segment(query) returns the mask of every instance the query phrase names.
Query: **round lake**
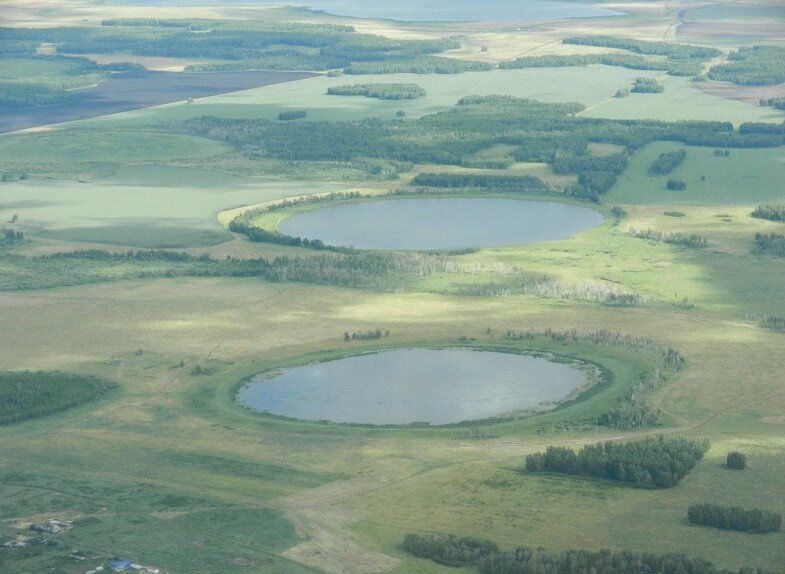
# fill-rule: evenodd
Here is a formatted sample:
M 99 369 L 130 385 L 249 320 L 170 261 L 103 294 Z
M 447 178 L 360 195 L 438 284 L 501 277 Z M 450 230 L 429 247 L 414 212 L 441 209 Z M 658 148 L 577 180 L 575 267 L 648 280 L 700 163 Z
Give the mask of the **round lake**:
M 240 389 L 237 398 L 240 404 L 256 410 L 297 419 L 382 425 L 424 422 L 437 425 L 497 417 L 560 401 L 586 382 L 585 373 L 574 366 L 528 355 L 460 349 L 397 349 L 297 367 L 277 372 L 258 375 Z
M 600 224 L 603 219 L 601 214 L 591 209 L 562 203 L 508 199 L 468 198 L 422 198 L 418 199 L 397 199 L 340 204 L 299 212 L 281 221 L 277 229 L 283 234 L 320 240 L 329 245 L 367 249 L 412 250 L 438 250 L 507 245 L 534 242 L 562 240 L 574 233 Z

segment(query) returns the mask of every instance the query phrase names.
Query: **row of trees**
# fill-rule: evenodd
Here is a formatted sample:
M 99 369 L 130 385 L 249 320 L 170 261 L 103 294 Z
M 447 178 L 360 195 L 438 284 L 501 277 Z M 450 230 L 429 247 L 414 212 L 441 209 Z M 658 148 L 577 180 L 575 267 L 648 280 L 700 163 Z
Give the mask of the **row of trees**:
M 627 232 L 630 236 L 643 239 L 651 240 L 668 244 L 678 245 L 684 247 L 698 249 L 704 248 L 708 246 L 708 240 L 704 237 L 698 234 L 672 233 L 665 233 L 647 228 L 641 230 L 631 229 Z
M 362 96 L 386 100 L 404 100 L 417 99 L 425 96 L 427 91 L 417 84 L 407 83 L 390 83 L 388 84 L 360 84 L 336 86 L 329 87 L 327 90 L 327 95 L 350 96 Z
M 757 509 L 747 509 L 739 507 L 705 503 L 690 506 L 688 510 L 688 521 L 693 524 L 712 527 L 721 529 L 757 533 L 766 533 L 780 530 L 782 523 L 782 517 L 780 513 Z
M 760 326 L 769 329 L 779 331 L 785 331 L 785 317 L 776 316 L 772 315 L 763 315 L 759 321 Z
M 374 329 L 376 330 L 359 331 L 355 331 L 350 334 L 349 332 L 344 332 L 343 338 L 346 342 L 358 340 L 369 340 L 380 339 L 389 336 L 389 330 Z
M 453 535 L 426 535 L 408 534 L 404 537 L 403 546 L 406 551 L 418 557 L 430 559 L 440 564 L 453 567 L 461 567 L 475 563 L 493 553 L 498 552 L 498 547 L 493 542 L 483 539 L 471 537 L 460 537 Z
M 647 171 L 648 175 L 657 176 L 666 175 L 670 173 L 683 162 L 686 157 L 686 150 L 682 149 L 670 152 L 662 152 L 659 156 L 650 166 Z
M 43 416 L 81 404 L 107 392 L 114 385 L 89 376 L 77 375 L 55 372 L 0 372 L 0 424 L 8 424 Z
M 430 559 L 440 564 L 457 567 L 474 566 L 483 574 L 663 574 L 765 574 L 762 569 L 746 567 L 733 571 L 716 567 L 713 563 L 700 559 L 692 559 L 680 554 L 664 554 L 603 550 L 596 551 L 570 550 L 559 552 L 549 552 L 542 548 L 520 547 L 512 551 L 501 552 L 491 540 L 451 535 L 425 535 L 407 534 L 404 538 L 403 546 L 406 551 L 418 557 Z
M 399 289 L 407 281 L 447 270 L 449 261 L 443 256 L 422 253 L 357 251 L 349 253 L 323 253 L 297 257 L 281 256 L 270 258 L 238 259 L 234 258 L 214 259 L 205 254 L 196 256 L 187 253 L 155 250 L 139 250 L 119 253 L 102 250 L 86 250 L 56 253 L 36 257 L 4 256 L 4 261 L 10 262 L 14 272 L 7 272 L 0 276 L 0 290 L 14 290 L 80 284 L 123 278 L 192 276 L 197 277 L 255 277 L 274 282 L 297 282 L 372 289 L 385 291 Z
M 506 191 L 524 193 L 546 193 L 555 191 L 538 177 L 526 175 L 521 176 L 507 175 L 489 175 L 473 173 L 434 173 L 424 172 L 416 175 L 411 181 L 412 185 L 418 186 L 444 188 L 460 188 L 490 190 Z
M 785 204 L 763 204 L 756 207 L 750 215 L 756 218 L 765 219 L 770 221 L 785 222 Z
M 556 472 L 568 474 L 589 476 L 622 482 L 637 486 L 667 488 L 674 486 L 685 476 L 703 456 L 709 445 L 707 441 L 700 441 L 677 437 L 660 437 L 625 443 L 607 442 L 586 446 L 577 453 L 571 449 L 562 447 L 548 447 L 544 453 L 540 452 L 526 457 L 526 470 L 533 472 Z
M 667 42 L 655 42 L 601 35 L 593 35 L 591 36 L 581 36 L 569 37 L 563 40 L 563 44 L 568 44 L 622 49 L 642 54 L 672 57 L 680 59 L 695 58 L 707 59 L 716 57 L 722 54 L 720 50 L 715 48 Z
M 785 110 L 785 97 L 778 97 L 774 98 L 761 99 L 759 102 L 759 106 L 769 106 L 779 110 Z

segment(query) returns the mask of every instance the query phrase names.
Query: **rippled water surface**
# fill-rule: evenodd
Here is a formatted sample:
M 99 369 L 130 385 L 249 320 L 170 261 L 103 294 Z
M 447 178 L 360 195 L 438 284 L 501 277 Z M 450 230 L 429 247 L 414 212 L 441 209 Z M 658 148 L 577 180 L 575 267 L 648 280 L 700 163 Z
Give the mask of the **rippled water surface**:
M 414 422 L 445 424 L 490 418 L 561 400 L 586 381 L 584 373 L 572 365 L 551 362 L 544 358 L 517 354 L 459 349 L 399 349 L 286 369 L 279 373 L 258 375 L 237 393 L 240 404 L 268 413 L 306 420 L 328 420 L 333 422 L 375 424 L 406 424 Z

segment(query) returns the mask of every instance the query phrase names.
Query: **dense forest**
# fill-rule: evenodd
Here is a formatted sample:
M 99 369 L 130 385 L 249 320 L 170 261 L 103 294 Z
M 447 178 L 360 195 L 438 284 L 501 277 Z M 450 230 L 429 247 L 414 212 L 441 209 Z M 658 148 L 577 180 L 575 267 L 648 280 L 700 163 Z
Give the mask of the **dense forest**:
M 708 449 L 708 443 L 679 437 L 660 437 L 625 443 L 604 442 L 586 446 L 577 453 L 571 449 L 562 447 L 548 447 L 544 453 L 540 452 L 526 457 L 526 470 L 532 472 L 555 472 L 596 477 L 646 487 L 668 488 L 676 485 L 694 466 Z
M 708 526 L 725 530 L 731 530 L 755 533 L 766 533 L 779 530 L 782 523 L 782 517 L 779 513 L 758 509 L 746 509 L 739 507 L 714 504 L 697 504 L 689 507 L 688 514 L 688 519 L 690 523 L 703 526 Z
M 281 123 L 265 120 L 238 120 L 205 116 L 170 125 L 170 129 L 183 133 L 217 139 L 231 144 L 252 158 L 270 158 L 286 161 L 357 162 L 361 158 L 408 163 L 427 163 L 473 167 L 505 167 L 506 158 L 492 158 L 493 165 L 484 164 L 480 152 L 499 144 L 508 145 L 510 161 L 550 163 L 557 174 L 575 174 L 579 180 L 566 190 L 569 194 L 594 201 L 609 189 L 626 166 L 628 154 L 653 141 L 669 141 L 722 148 L 737 147 L 773 147 L 785 144 L 785 131 L 769 124 L 742 124 L 737 132 L 728 122 L 673 122 L 599 119 L 576 116 L 584 108 L 579 104 L 547 104 L 530 100 L 498 96 L 471 96 L 463 98 L 450 110 L 433 114 L 411 121 L 368 119 L 353 121 L 322 121 Z M 627 151 L 607 156 L 594 156 L 589 151 L 589 142 L 618 144 Z M 458 177 L 440 179 L 444 184 L 457 185 Z M 505 186 L 505 179 L 496 181 Z
M 762 569 L 745 567 L 735 571 L 717 568 L 713 563 L 699 559 L 691 559 L 681 554 L 661 554 L 603 550 L 598 551 L 572 550 L 560 552 L 549 552 L 542 548 L 520 547 L 512 551 L 500 552 L 494 542 L 484 539 L 451 535 L 426 535 L 406 534 L 402 548 L 413 555 L 450 566 L 474 566 L 483 574 L 687 574 L 765 574 Z
M 23 372 L 0 372 L 0 424 L 9 424 L 54 413 L 84 403 L 105 393 L 115 385 L 92 377 L 54 372 Z
M 717 65 L 711 68 L 708 73 L 708 77 L 713 80 L 727 81 L 743 85 L 771 85 L 785 82 L 785 48 L 778 46 L 754 46 L 752 47 L 743 47 L 728 56 L 729 63 Z
M 426 92 L 422 87 L 416 84 L 406 83 L 400 83 L 380 84 L 360 84 L 336 86 L 329 87 L 327 90 L 327 95 L 350 96 L 362 96 L 386 100 L 400 100 L 417 99 L 425 96 Z
M 41 43 L 52 43 L 59 52 L 71 54 L 120 54 L 208 59 L 214 62 L 190 66 L 189 71 L 265 69 L 306 70 L 327 70 L 343 68 L 350 73 L 391 73 L 395 71 L 456 73 L 460 71 L 491 69 L 488 64 L 439 58 L 431 55 L 461 46 L 459 41 L 451 38 L 427 40 L 398 40 L 358 33 L 350 26 L 319 24 L 287 24 L 271 22 L 245 22 L 226 20 L 199 20 L 118 19 L 104 21 L 101 28 L 0 28 L 0 58 L 17 58 L 21 56 L 33 56 Z

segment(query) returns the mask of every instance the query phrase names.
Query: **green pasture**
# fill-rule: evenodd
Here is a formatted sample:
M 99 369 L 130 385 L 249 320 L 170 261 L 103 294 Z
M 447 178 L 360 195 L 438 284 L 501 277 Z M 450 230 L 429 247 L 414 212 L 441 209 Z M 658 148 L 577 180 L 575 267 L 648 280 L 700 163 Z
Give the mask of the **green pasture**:
M 745 122 L 772 122 L 781 123 L 785 118 L 783 112 L 770 108 L 762 107 L 705 93 L 693 86 L 690 78 L 670 76 L 659 74 L 656 79 L 665 86 L 664 92 L 655 94 L 633 93 L 623 98 L 609 97 L 589 107 L 581 116 L 614 119 L 654 119 L 668 121 L 700 120 L 705 121 L 730 121 L 736 126 Z M 647 74 L 638 71 L 633 77 L 654 77 L 651 73 Z M 614 85 L 612 91 L 622 87 L 630 87 L 623 85 Z
M 84 121 L 82 125 L 148 125 L 163 121 L 176 121 L 206 115 L 217 115 L 222 117 L 276 120 L 281 111 L 305 109 L 308 113 L 307 121 L 337 121 L 370 117 L 393 118 L 400 109 L 409 119 L 451 108 L 464 95 L 506 95 L 548 102 L 578 101 L 590 109 L 583 114 L 597 117 L 674 120 L 681 119 L 723 119 L 737 123 L 783 117 L 782 113 L 769 108 L 760 108 L 702 93 L 683 78 L 667 78 L 665 93 L 651 96 L 661 100 L 651 102 L 646 94 L 634 94 L 627 98 L 612 98 L 617 89 L 632 86 L 636 77 L 655 77 L 656 73 L 615 67 L 593 66 L 587 67 L 498 70 L 447 75 L 395 74 L 330 77 L 324 76 L 200 99 L 190 104 L 176 103 Z M 414 83 L 425 89 L 427 96 L 414 100 L 385 101 L 361 96 L 331 96 L 326 93 L 329 87 L 353 83 Z M 645 106 L 640 106 L 641 98 L 645 98 Z
M 341 190 L 341 186 L 336 185 L 235 176 L 203 169 L 152 164 L 121 168 L 112 175 L 85 182 L 53 181 L 36 177 L 21 181 L 3 183 L 0 201 L 0 221 L 7 222 L 17 215 L 19 227 L 30 235 L 72 242 L 105 243 L 141 247 L 199 247 L 228 241 L 232 237 L 217 222 L 218 213 L 228 208 L 308 193 Z
M 167 123 L 204 115 L 275 120 L 281 111 L 307 109 L 309 121 L 404 117 L 403 121 L 451 108 L 465 94 L 504 94 L 552 102 L 581 101 L 590 117 L 783 122 L 783 112 L 707 95 L 692 87 L 689 78 L 662 77 L 666 92 L 613 98 L 615 91 L 652 72 L 600 67 L 512 70 L 452 75 L 326 76 L 83 121 L 42 131 L 0 136 L 0 172 L 15 176 L 0 185 L 0 228 L 13 223 L 31 242 L 0 248 L 0 370 L 48 370 L 95 376 L 118 385 L 111 393 L 65 411 L 0 428 L 0 571 L 18 574 L 49 572 L 81 574 L 112 558 L 126 558 L 173 574 L 343 572 L 439 573 L 473 571 L 447 568 L 406 554 L 400 546 L 405 533 L 450 533 L 490 538 L 506 550 L 519 546 L 569 549 L 680 552 L 727 567 L 758 566 L 777 574 L 785 563 L 785 531 L 759 535 L 690 526 L 686 519 L 687 506 L 704 501 L 785 512 L 785 396 L 782 377 L 785 334 L 760 327 L 760 314 L 785 317 L 785 259 L 754 252 L 754 234 L 785 233 L 785 225 L 748 216 L 760 202 L 785 202 L 785 149 L 731 149 L 728 157 L 715 156 L 714 149 L 658 142 L 637 151 L 616 184 L 595 207 L 607 217 L 602 224 L 562 241 L 490 248 L 444 256 L 450 264 L 365 289 L 244 277 L 188 277 L 187 265 L 128 259 L 37 259 L 32 256 L 80 248 L 185 248 L 215 257 L 319 257 L 326 252 L 249 242 L 223 228 L 237 209 L 288 197 L 337 191 L 385 193 L 409 180 L 377 181 L 354 165 L 254 160 L 218 141 L 169 133 Z M 517 420 L 485 421 L 438 428 L 353 426 L 284 420 L 239 408 L 232 399 L 239 384 L 261 371 L 392 347 L 461 346 L 536 351 L 583 359 L 605 367 L 611 382 L 554 411 Z M 709 439 L 713 446 L 679 486 L 666 490 L 635 489 L 586 478 L 527 474 L 522 469 L 526 455 L 553 445 L 576 447 L 602 440 L 626 441 L 662 432 Z M 603 413 L 651 369 L 650 359 L 625 347 L 554 342 L 546 337 L 510 342 L 505 331 L 606 331 L 650 340 L 680 353 L 686 362 L 677 377 L 642 396 L 664 415 L 664 427 L 634 430 L 564 425 Z M 326 95 L 327 87 L 345 83 L 418 83 L 428 94 L 419 100 L 395 101 Z M 466 295 L 466 286 L 503 285 L 544 276 L 558 287 L 552 294 Z M 48 544 L 9 549 L 1 544 L 29 534 L 29 524 L 51 518 L 72 520 L 75 528 L 51 536 Z M 658 39 L 677 16 L 672 6 L 662 19 L 640 14 L 612 21 Z M 60 73 L 51 62 L 0 62 L 0 77 L 52 78 Z M 707 247 L 695 249 L 629 235 L 631 229 L 705 236 Z M 686 148 L 686 160 L 668 176 L 649 177 L 647 170 L 660 153 Z M 687 20 L 731 20 L 748 7 L 734 4 L 687 11 Z M 547 164 L 520 164 L 488 173 L 531 173 L 558 184 L 572 183 L 574 176 L 556 176 Z M 640 295 L 641 301 L 626 307 L 582 296 L 588 287 Z M 522 29 L 526 42 L 555 42 L 554 25 Z M 344 332 L 390 330 L 382 341 L 343 341 Z M 731 449 L 747 454 L 745 471 L 730 471 L 722 463 Z M 503 159 L 513 148 L 501 144 L 476 152 L 476 159 Z M 276 19 L 324 19 L 298 9 L 269 12 Z M 570 22 L 578 30 L 607 32 L 608 20 L 598 21 Z M 415 165 L 412 171 L 462 172 L 467 168 Z M 395 33 L 453 33 L 439 24 Z M 771 5 L 749 10 L 758 20 L 779 14 Z M 259 218 L 268 227 L 290 212 L 281 210 Z M 667 191 L 668 178 L 685 180 L 686 191 Z M 618 151 L 610 145 L 591 144 L 595 156 Z M 124 14 L 149 14 L 139 7 L 123 9 Z
M 731 149 L 729 157 L 717 157 L 714 148 L 697 147 L 665 142 L 657 142 L 642 149 L 632 156 L 628 167 L 606 197 L 608 202 L 622 204 L 679 205 L 749 205 L 753 207 L 760 203 L 785 201 L 785 189 L 782 185 L 785 175 L 785 147 L 766 149 Z M 685 148 L 687 155 L 685 159 L 672 173 L 662 176 L 651 176 L 647 174 L 649 168 L 661 153 Z M 667 179 L 683 180 L 687 185 L 686 191 L 671 191 L 666 188 Z

